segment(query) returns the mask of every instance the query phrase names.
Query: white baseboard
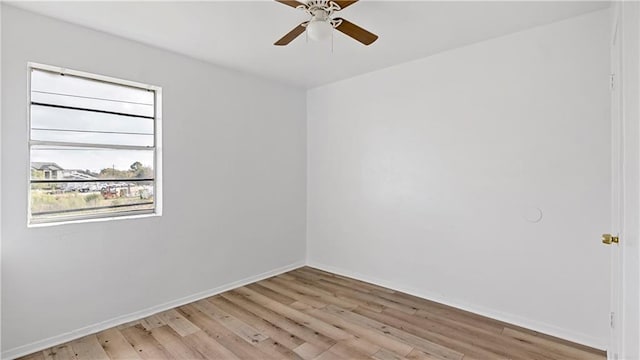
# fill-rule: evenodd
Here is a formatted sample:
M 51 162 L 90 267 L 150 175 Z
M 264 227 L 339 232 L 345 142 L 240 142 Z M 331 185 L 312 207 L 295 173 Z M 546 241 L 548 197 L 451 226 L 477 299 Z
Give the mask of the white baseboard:
M 464 302 L 446 298 L 428 292 L 424 290 L 398 286 L 388 281 L 377 279 L 355 272 L 311 261 L 300 261 L 295 263 L 227 284 L 132 313 L 124 315 L 62 334 L 11 349 L 2 352 L 2 359 L 12 359 L 39 351 L 123 324 L 150 316 L 156 313 L 168 310 L 255 282 L 299 268 L 305 265 L 329 272 L 381 286 L 416 296 L 515 325 L 598 349 L 606 350 L 606 344 L 600 339 L 584 334 L 575 332 L 552 325 Z
M 351 271 L 307 260 L 307 266 L 370 283 L 426 299 L 480 315 L 511 324 L 587 346 L 597 349 L 606 350 L 607 346 L 606 339 L 601 339 L 585 334 L 558 327 L 553 325 L 492 309 L 487 308 L 455 299 L 450 299 L 424 290 L 400 286 L 389 281 L 378 279 Z
M 161 304 L 145 309 L 104 321 L 65 333 L 7 350 L 2 352 L 2 359 L 13 359 L 39 351 L 98 332 L 123 324 L 150 316 L 154 314 L 174 308 L 252 283 L 296 269 L 305 266 L 305 261 L 300 261 L 288 265 L 211 289 Z

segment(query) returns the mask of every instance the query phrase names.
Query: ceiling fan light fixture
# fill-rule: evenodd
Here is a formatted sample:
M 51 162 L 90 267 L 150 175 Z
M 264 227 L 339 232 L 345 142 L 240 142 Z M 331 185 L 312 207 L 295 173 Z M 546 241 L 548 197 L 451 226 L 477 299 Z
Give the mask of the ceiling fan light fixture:
M 327 39 L 331 37 L 333 31 L 333 27 L 329 21 L 323 20 L 317 20 L 315 19 L 310 21 L 306 28 L 307 34 L 309 38 L 314 41 L 321 41 Z
M 321 41 L 328 38 L 332 38 L 334 29 L 355 40 L 367 46 L 378 40 L 378 36 L 343 18 L 338 16 L 332 16 L 337 12 L 357 2 L 359 0 L 306 0 L 302 2 L 298 0 L 276 0 L 277 2 L 303 11 L 310 16 L 310 20 L 301 23 L 286 34 L 280 39 L 273 44 L 277 46 L 284 46 L 288 44 L 306 31 L 307 33 L 307 38 L 313 41 Z

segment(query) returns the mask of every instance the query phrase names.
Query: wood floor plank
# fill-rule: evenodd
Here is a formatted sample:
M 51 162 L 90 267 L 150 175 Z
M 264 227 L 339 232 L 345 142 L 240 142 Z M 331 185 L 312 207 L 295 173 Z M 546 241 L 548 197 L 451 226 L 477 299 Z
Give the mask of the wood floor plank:
M 320 281 L 315 282 L 315 286 L 320 289 L 332 293 L 336 297 L 355 304 L 361 307 L 380 312 L 385 309 L 385 306 L 378 303 L 360 297 L 349 292 L 340 291 L 344 288 L 336 284 L 329 283 Z
M 121 330 L 124 329 L 134 326 L 140 323 L 140 320 L 136 320 L 134 321 L 128 322 L 115 327 L 115 329 Z
M 598 356 L 602 357 L 606 357 L 606 351 L 592 348 L 586 345 L 576 343 L 568 340 L 562 339 L 549 335 L 515 325 L 503 322 L 499 322 L 506 328 L 510 328 L 526 334 L 532 335 L 538 338 L 543 339 L 559 344 L 578 349 L 585 352 Z
M 305 267 L 297 270 L 309 272 L 322 276 L 325 280 L 349 287 L 353 287 L 366 290 L 367 291 L 375 290 L 392 293 L 396 291 L 384 287 L 369 283 L 360 281 L 347 277 L 336 274 L 334 274 L 310 267 Z
M 248 288 L 261 294 L 277 301 L 283 304 L 288 305 L 296 301 L 296 300 L 285 295 L 274 291 L 268 288 L 263 286 L 263 281 L 245 286 L 245 288 Z
M 140 320 L 140 324 L 144 327 L 145 330 L 149 330 L 165 325 L 167 325 L 165 321 L 158 315 L 160 314 L 154 314 L 144 319 Z
M 20 360 L 124 360 L 160 359 L 269 360 L 281 359 L 302 360 L 359 359 L 398 360 L 607 360 L 604 352 L 547 335 L 394 290 L 309 267 L 305 267 L 122 325 L 29 355 Z
M 352 333 L 361 338 L 363 338 L 370 342 L 392 351 L 400 356 L 404 356 L 413 350 L 413 346 L 409 345 L 394 338 L 387 336 L 365 326 L 348 321 L 341 317 L 324 311 L 323 309 L 314 309 L 307 312 L 317 318 L 341 328 Z
M 397 355 L 385 349 L 381 349 L 375 353 L 371 356 L 373 359 L 380 360 L 397 360 L 408 359 L 405 357 L 400 357 Z
M 314 273 L 310 271 L 311 267 L 303 267 L 296 269 L 285 274 L 295 277 L 297 279 L 304 278 L 308 279 L 312 281 L 316 281 L 322 278 L 323 277 L 319 274 Z
M 440 360 L 439 357 L 434 356 L 423 352 L 423 351 L 416 349 L 409 354 L 408 354 L 406 358 L 410 360 Z M 465 360 L 469 360 L 473 358 L 466 356 L 462 359 Z M 485 360 L 489 360 L 492 358 L 485 358 Z
M 477 338 L 477 334 L 465 334 L 475 341 L 458 341 L 455 329 L 449 329 L 452 331 L 442 330 L 444 326 L 437 327 L 439 331 L 435 331 L 433 327 L 425 326 L 419 326 L 406 319 L 413 317 L 396 310 L 396 317 L 388 315 L 389 311 L 393 312 L 393 309 L 386 310 L 382 313 L 377 313 L 362 309 L 356 309 L 354 312 L 385 324 L 389 326 L 395 327 L 422 338 L 445 346 L 468 356 L 476 356 L 489 359 L 498 360 L 504 360 L 509 359 L 498 352 L 491 351 L 481 347 L 473 345 Z M 476 341 L 483 341 L 479 339 Z
M 354 339 L 344 341 L 342 342 L 346 344 L 350 347 L 360 352 L 370 356 L 383 349 L 379 345 L 371 342 L 363 338 L 359 337 L 354 337 Z
M 235 334 L 249 343 L 256 344 L 268 338 L 268 336 L 264 335 L 258 330 L 230 315 L 211 302 L 210 302 L 205 299 L 196 302 L 192 304 L 196 308 L 213 319 L 217 321 Z
M 196 350 L 208 359 L 220 359 L 237 360 L 241 359 L 231 351 L 218 342 L 201 330 L 195 333 L 183 337 L 184 343 Z
M 206 299 L 219 307 L 219 308 L 258 330 L 273 340 L 278 342 L 289 349 L 292 350 L 305 343 L 305 341 L 281 328 L 275 324 L 254 314 L 247 310 L 235 304 L 220 295 L 208 299 Z
M 444 307 L 439 307 L 426 310 L 421 309 L 416 312 L 416 316 L 431 317 L 435 318 L 439 317 L 440 319 L 451 320 L 470 325 L 470 327 L 474 327 L 479 328 L 499 334 L 505 326 L 493 320 L 486 321 L 488 320 L 476 315 L 471 317 L 468 312 L 457 309 Z
M 74 354 L 72 349 L 67 343 L 62 345 L 53 347 L 44 351 L 43 353 L 45 360 L 75 360 L 77 359 Z
M 157 340 L 152 337 L 150 332 L 144 329 L 142 325 L 139 324 L 122 330 L 120 331 L 125 338 L 133 347 L 137 351 L 141 358 L 150 360 L 163 359 L 172 359 L 171 355 Z
M 244 359 L 277 359 L 267 354 L 266 354 L 225 327 L 221 324 L 205 314 L 192 304 L 179 307 L 178 311 L 193 323 L 203 330 L 205 333 L 213 338 L 232 352 L 238 357 Z
M 329 349 L 322 347 L 309 343 L 304 343 L 294 349 L 294 352 L 297 354 L 303 359 L 307 360 L 314 359 Z
M 351 322 L 370 328 L 380 333 L 396 339 L 421 350 L 427 353 L 443 359 L 461 360 L 464 354 L 434 342 L 422 338 L 395 327 L 387 325 L 378 321 L 332 305 L 330 305 L 322 310 L 337 316 L 344 318 Z
M 289 280 L 295 280 L 295 277 L 292 276 L 289 271 L 289 273 L 283 273 L 275 276 L 280 277 Z M 273 278 L 274 277 L 270 278 L 273 279 Z
M 292 307 L 294 309 L 302 311 L 307 310 L 313 309 L 313 307 L 312 306 L 299 301 L 296 301 L 288 306 Z
M 73 341 L 72 340 L 69 344 L 76 358 L 82 359 L 109 360 L 109 357 L 97 339 L 96 335 L 90 335 Z
M 107 330 L 96 334 L 98 341 L 111 360 L 137 360 L 142 359 L 118 329 L 109 329 Z
M 393 301 L 378 297 L 369 293 L 353 287 L 349 287 L 329 282 L 323 279 L 316 281 L 317 286 L 323 289 L 329 290 L 338 296 L 344 296 L 348 298 L 348 300 L 359 302 L 360 305 L 370 308 L 376 312 L 376 307 L 384 309 L 385 308 L 392 308 L 411 314 L 413 314 L 418 310 L 410 306 L 405 305 L 396 301 Z
M 278 302 L 256 292 L 248 288 L 241 288 L 234 291 L 253 299 L 253 301 L 262 305 L 276 312 L 288 317 L 313 329 L 336 341 L 349 339 L 354 336 L 340 329 L 315 318 L 297 310 L 293 309 Z
M 327 350 L 313 360 L 349 360 L 351 359 L 346 359 L 328 350 Z
M 374 290 L 370 292 L 377 296 L 384 298 L 388 300 L 398 302 L 410 306 L 415 309 L 430 312 L 442 313 L 453 312 L 465 317 L 475 319 L 479 319 L 481 324 L 490 326 L 496 332 L 500 332 L 505 324 L 482 317 L 476 314 L 469 313 L 458 309 L 454 309 L 450 307 L 436 302 L 425 300 L 409 294 L 399 293 L 401 292 L 390 293 L 377 290 Z
M 44 353 L 42 352 L 38 352 L 31 354 L 21 358 L 21 360 L 44 360 L 45 358 Z
M 234 291 L 231 291 L 221 295 L 226 299 L 240 306 L 256 315 L 261 317 L 270 322 L 305 341 L 323 348 L 327 349 L 336 343 L 336 341 L 286 316 L 266 308 L 252 301 L 247 297 Z
M 160 320 L 166 324 L 179 334 L 180 336 L 184 336 L 200 331 L 200 329 L 186 319 L 174 309 L 173 309 L 157 314 L 157 316 Z
M 484 358 L 534 360 L 560 360 L 564 359 L 546 351 L 542 348 L 511 340 L 499 334 L 476 328 L 467 328 L 455 323 L 441 322 L 434 322 L 427 318 L 416 316 L 409 316 L 393 309 L 387 309 L 381 315 L 373 312 L 367 313 L 357 310 L 356 312 L 395 326 L 401 326 L 406 330 L 458 350 L 469 356 Z
M 304 293 L 288 288 L 277 282 L 274 282 L 271 278 L 260 283 L 263 287 L 267 288 L 275 292 L 286 295 L 288 297 L 293 299 L 297 302 L 302 302 L 316 308 L 321 308 L 327 305 L 327 302 L 322 300 L 319 296 L 313 295 L 308 295 Z
M 193 359 L 205 359 L 205 357 L 195 349 L 194 349 L 183 342 L 182 337 L 174 329 L 167 325 L 165 325 L 152 329 L 150 332 L 153 338 L 157 340 L 171 355 L 173 359 L 182 359 L 186 360 Z
M 344 341 L 340 341 L 328 350 L 333 353 L 346 359 L 367 359 L 371 357 L 368 354 L 350 346 Z
M 373 289 L 372 293 L 382 297 L 404 303 L 419 309 L 417 314 L 435 316 L 439 316 L 446 319 L 446 321 L 456 320 L 470 324 L 471 327 L 479 327 L 500 334 L 505 326 L 510 326 L 516 329 L 518 328 L 497 320 L 487 318 L 480 315 L 459 309 L 454 308 L 440 303 L 420 298 L 416 296 L 399 292 L 392 293 L 392 294 Z M 552 341 L 563 341 L 559 339 L 552 339 Z M 525 329 L 531 333 L 536 333 L 530 331 Z M 572 344 L 574 347 L 578 344 Z
M 266 340 L 261 342 L 256 345 L 261 351 L 272 356 L 276 359 L 282 359 L 303 360 L 300 356 L 292 350 L 284 346 L 278 342 L 271 339 Z
M 299 281 L 286 280 L 282 278 L 277 277 L 271 279 L 271 281 L 299 293 L 309 297 L 314 297 L 325 304 L 333 304 L 348 309 L 355 309 L 358 305 L 356 302 L 339 298 L 334 293 L 319 288 L 311 283 Z
M 510 328 L 504 328 L 502 335 L 515 339 L 534 346 L 534 347 L 543 348 L 552 353 L 574 359 L 593 360 L 601 359 L 601 356 L 573 347 L 529 334 Z
M 487 322 L 477 319 L 465 316 L 466 315 L 454 309 L 440 309 L 424 310 L 420 309 L 414 315 L 417 317 L 421 317 L 438 322 L 449 323 L 455 322 L 461 326 L 470 329 L 476 328 L 481 329 L 499 334 L 501 334 L 504 327 L 492 322 Z
M 363 292 L 359 290 L 353 288 L 349 288 L 341 285 L 329 285 L 333 288 L 339 293 L 348 294 L 353 297 L 357 299 L 361 299 L 371 303 L 382 305 L 383 307 L 396 309 L 397 310 L 402 311 L 408 314 L 415 314 L 418 309 L 411 306 L 406 305 L 394 300 L 390 300 L 379 297 L 367 292 Z M 317 282 L 326 285 L 330 283 L 323 280 Z

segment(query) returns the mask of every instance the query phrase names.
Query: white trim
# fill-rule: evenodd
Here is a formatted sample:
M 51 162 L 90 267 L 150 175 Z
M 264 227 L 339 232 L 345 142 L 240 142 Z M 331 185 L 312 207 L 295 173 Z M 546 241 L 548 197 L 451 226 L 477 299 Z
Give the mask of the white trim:
M 2 84 L 2 49 L 2 29 L 1 31 L 2 26 L 0 26 L 0 124 L 2 123 L 2 90 L 1 92 Z M 1 220 L 2 218 L 0 210 L 0 249 L 2 248 L 2 236 L 1 238 L 2 231 Z M 2 202 L 1 179 L 0 182 L 0 208 L 2 208 Z M 2 350 L 2 341 L 1 343 L 2 336 L 1 325 L 0 328 L 0 354 Z M 0 4 L 0 25 L 2 21 L 2 12 L 3 4 Z M 2 308 L 2 296 L 1 285 L 0 288 L 0 309 Z M 1 178 L 2 169 L 1 158 L 1 150 L 0 152 L 0 180 Z M 0 150 L 1 146 L 2 131 L 0 131 Z M 2 267 L 2 261 L 0 255 L 0 270 Z M 0 271 L 0 279 L 2 279 L 1 269 Z M 0 320 L 1 318 L 1 309 L 0 312 Z
M 622 27 L 621 4 L 617 2 L 612 5 L 611 16 L 612 27 L 610 44 L 610 71 L 611 77 L 610 94 L 611 110 L 610 108 L 611 128 L 611 226 L 610 232 L 619 236 L 622 240 L 622 245 L 626 243 L 624 228 L 625 198 L 624 174 L 625 158 L 624 149 L 625 147 L 623 113 L 622 103 L 623 97 L 621 92 L 623 83 L 622 78 Z M 623 253 L 624 246 L 612 244 L 607 250 L 610 252 L 610 318 L 609 339 L 607 349 L 607 359 L 617 360 L 622 352 L 622 321 L 625 317 L 623 303 L 623 290 L 622 286 L 624 258 Z
M 161 87 L 137 82 L 124 79 L 116 78 L 98 74 L 70 69 L 44 64 L 33 62 L 28 62 L 28 69 L 37 69 L 52 72 L 95 80 L 115 84 L 155 91 L 161 90 Z
M 29 143 L 32 146 L 64 146 L 73 147 L 92 148 L 105 149 L 128 150 L 152 150 L 155 148 L 152 146 L 146 146 L 124 145 L 104 144 L 92 143 L 70 142 L 52 141 L 30 140 Z
M 305 266 L 305 261 L 303 260 L 294 263 L 224 285 L 213 288 L 171 301 L 125 315 L 120 316 L 65 333 L 11 349 L 2 352 L 2 359 L 12 359 L 23 356 L 61 344 L 129 322 L 139 320 L 157 313 L 190 303 L 240 287 Z
M 224 285 L 161 304 L 129 314 L 121 316 L 48 338 L 2 352 L 2 359 L 11 359 L 27 355 L 36 352 L 126 323 L 144 318 L 148 316 L 212 296 L 305 266 L 312 267 L 332 273 L 392 289 L 450 306 L 501 321 L 581 344 L 603 350 L 607 346 L 599 339 L 552 325 L 464 302 L 446 298 L 426 291 L 413 288 L 397 286 L 391 282 L 374 278 L 358 273 L 311 261 L 299 261 L 288 265 Z
M 32 188 L 29 182 L 27 194 L 27 228 L 47 226 L 52 226 L 101 221 L 109 221 L 119 219 L 133 219 L 141 217 L 162 216 L 162 162 L 162 87 L 158 86 L 145 84 L 128 80 L 54 66 L 32 62 L 27 62 L 27 95 L 28 99 L 27 114 L 28 153 L 29 158 L 27 174 L 31 180 L 31 150 L 33 146 L 42 145 L 67 146 L 75 146 L 85 148 L 96 148 L 142 150 L 153 150 L 154 192 L 154 208 L 149 212 L 131 214 L 127 210 L 113 213 L 122 215 L 112 215 L 111 213 L 70 216 L 65 219 L 48 219 L 40 221 L 34 221 L 31 209 L 31 196 Z M 91 144 L 72 142 L 44 141 L 32 140 L 31 136 L 31 87 L 33 70 L 48 71 L 95 81 L 124 86 L 150 91 L 154 92 L 154 111 L 153 115 L 154 127 L 154 146 L 135 146 L 125 145 Z
M 605 351 L 607 344 L 607 339 L 601 339 L 538 321 L 480 306 L 456 299 L 452 299 L 420 289 L 401 286 L 389 281 L 370 277 L 359 273 L 307 260 L 307 266 L 315 268 L 329 272 L 402 292 L 463 310 L 542 333 Z
M 620 326 L 621 347 L 619 355 L 619 359 L 633 360 L 640 359 L 640 300 L 640 161 L 640 130 L 639 126 L 640 110 L 640 73 L 638 65 L 640 61 L 640 3 L 632 1 L 617 4 L 620 8 L 621 24 L 619 38 L 622 53 L 621 73 L 619 79 L 622 102 L 622 116 L 624 140 L 623 190 L 624 198 L 623 228 L 620 238 L 622 275 L 621 280 L 621 292 L 622 306 Z
M 163 117 L 162 88 L 158 87 L 154 89 L 155 99 L 155 106 L 154 115 L 155 119 L 154 124 L 154 132 L 155 136 L 154 141 L 154 149 L 155 153 L 154 160 L 154 180 L 155 186 L 154 191 L 155 213 L 158 216 L 162 216 L 163 202 L 163 138 L 162 129 Z
M 76 218 L 78 217 L 68 220 L 61 220 L 48 222 L 34 223 L 30 223 L 26 226 L 29 228 L 35 228 L 57 226 L 61 225 L 76 224 L 98 222 L 121 220 L 139 219 L 143 218 L 156 217 L 162 216 L 156 212 L 151 212 L 152 210 L 149 210 L 150 212 L 141 214 L 131 215 L 126 215 L 102 217 Z
M 31 110 L 30 102 L 31 104 L 31 86 L 32 78 L 31 63 L 28 62 L 26 70 L 27 72 L 27 81 L 26 88 L 27 92 L 26 94 L 27 98 L 26 115 L 26 127 L 27 141 L 25 142 L 26 148 L 26 153 L 28 161 L 24 164 L 27 170 L 27 179 L 30 180 L 31 178 Z M 27 182 L 27 188 L 26 197 L 27 211 L 26 215 L 27 223 L 28 227 L 31 223 L 31 186 L 28 180 Z

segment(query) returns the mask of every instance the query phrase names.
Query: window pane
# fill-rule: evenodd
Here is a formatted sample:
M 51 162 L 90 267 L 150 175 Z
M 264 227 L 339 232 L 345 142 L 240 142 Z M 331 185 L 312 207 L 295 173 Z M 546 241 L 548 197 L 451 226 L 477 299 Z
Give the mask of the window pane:
M 84 216 L 91 217 L 97 215 L 146 211 L 154 210 L 154 181 L 96 181 L 94 182 L 31 183 L 31 212 L 33 222 L 40 222 L 76 218 Z
M 156 188 L 155 175 L 156 117 L 155 90 L 148 90 L 133 86 L 119 85 L 120 80 L 106 81 L 95 80 L 90 74 L 85 77 L 31 69 L 30 139 L 30 223 L 42 223 L 156 212 L 155 197 Z
M 31 180 L 37 180 L 50 179 L 61 180 L 94 179 L 98 180 L 109 179 L 154 178 L 153 165 L 154 150 L 134 150 L 89 148 L 41 145 L 31 147 Z
M 114 112 L 144 116 L 154 116 L 154 92 L 147 90 L 98 81 L 67 75 L 62 75 L 33 69 L 31 81 L 31 101 L 33 102 Z
M 65 109 L 48 107 L 44 106 L 31 105 L 31 124 L 32 128 L 43 129 L 83 130 L 107 132 L 132 133 L 149 134 L 153 135 L 154 131 L 154 120 L 146 118 L 124 116 L 86 111 Z

